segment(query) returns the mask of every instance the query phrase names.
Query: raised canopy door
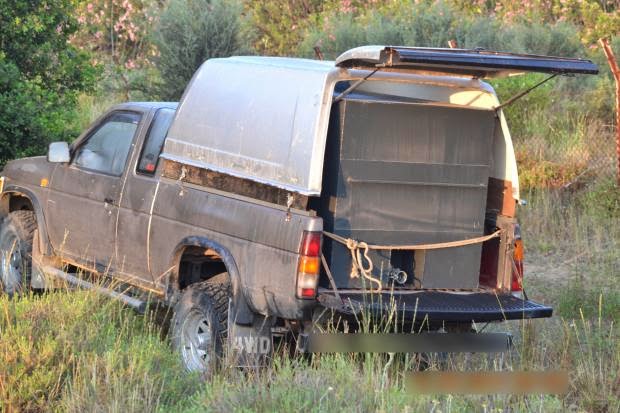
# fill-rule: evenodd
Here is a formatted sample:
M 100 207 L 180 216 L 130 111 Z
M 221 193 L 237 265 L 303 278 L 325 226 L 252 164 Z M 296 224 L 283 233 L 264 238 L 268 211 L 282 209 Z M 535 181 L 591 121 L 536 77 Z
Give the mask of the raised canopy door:
M 534 72 L 556 74 L 598 74 L 598 66 L 591 61 L 584 59 L 508 53 L 477 49 L 460 49 L 428 48 L 389 46 L 364 46 L 349 50 L 341 55 L 336 60 L 336 65 L 340 67 L 353 68 L 394 68 L 421 70 L 472 76 L 480 78 L 489 78 L 513 75 L 528 72 Z

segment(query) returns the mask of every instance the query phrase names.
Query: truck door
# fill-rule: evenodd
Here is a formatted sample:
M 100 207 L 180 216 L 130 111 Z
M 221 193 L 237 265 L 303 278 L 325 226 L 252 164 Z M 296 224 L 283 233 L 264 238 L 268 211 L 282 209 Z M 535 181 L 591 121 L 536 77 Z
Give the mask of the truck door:
M 154 114 L 140 150 L 135 151 L 136 155 L 131 161 L 121 199 L 117 227 L 116 258 L 119 265 L 118 270 L 128 278 L 148 288 L 158 291 L 162 288 L 161 281 L 161 274 L 152 273 L 149 261 L 149 256 L 160 252 L 149 250 L 150 245 L 149 234 L 152 215 L 157 213 L 153 208 L 157 190 L 159 159 L 166 135 L 174 117 L 175 109 L 171 108 L 159 108 Z
M 122 178 L 130 151 L 139 126 L 142 114 L 138 112 L 119 110 L 110 113 L 93 127 L 84 138 L 79 140 L 73 149 L 71 163 L 58 165 L 51 178 L 49 197 L 46 207 L 48 230 L 51 243 L 58 253 L 90 268 L 94 267 L 100 271 L 116 264 L 111 261 L 114 253 L 115 230 L 118 208 L 118 202 L 122 186 Z

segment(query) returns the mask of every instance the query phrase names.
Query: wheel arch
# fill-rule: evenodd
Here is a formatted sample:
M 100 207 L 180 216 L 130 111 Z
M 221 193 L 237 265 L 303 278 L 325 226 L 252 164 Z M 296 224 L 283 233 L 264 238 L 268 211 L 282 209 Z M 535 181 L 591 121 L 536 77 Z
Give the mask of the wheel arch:
M 37 197 L 33 192 L 25 188 L 14 185 L 9 185 L 4 188 L 0 198 L 0 215 L 3 220 L 11 212 L 18 210 L 32 210 L 35 214 L 37 224 L 39 245 L 38 246 L 41 253 L 45 255 L 52 255 L 52 250 L 48 235 L 44 213 Z M 17 210 L 15 204 L 11 204 L 16 199 L 22 199 L 17 205 Z
M 240 274 L 234 258 L 228 249 L 219 243 L 205 237 L 199 236 L 189 236 L 182 239 L 175 248 L 171 260 L 171 268 L 175 268 L 169 280 L 167 294 L 170 298 L 178 296 L 180 292 L 179 281 L 179 265 L 184 251 L 189 247 L 195 247 L 213 251 L 218 254 L 228 273 L 230 278 L 232 294 L 232 307 L 234 312 L 233 318 L 237 324 L 249 325 L 253 323 L 254 314 L 247 301 L 241 285 Z

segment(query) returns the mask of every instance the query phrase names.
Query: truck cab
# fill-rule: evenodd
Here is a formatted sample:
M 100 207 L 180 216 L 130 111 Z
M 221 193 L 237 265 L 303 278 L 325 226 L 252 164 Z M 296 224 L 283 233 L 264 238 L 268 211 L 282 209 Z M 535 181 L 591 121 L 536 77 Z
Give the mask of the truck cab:
M 436 329 L 446 325 L 469 326 L 473 323 L 552 316 L 552 308 L 528 300 L 523 291 L 523 247 L 515 212 L 520 198 L 516 160 L 508 127 L 494 89 L 481 79 L 535 71 L 553 76 L 570 73 L 596 74 L 597 66 L 585 60 L 466 50 L 372 46 L 349 50 L 333 62 L 271 57 L 237 57 L 208 60 L 198 69 L 179 104 L 156 102 L 127 103 L 111 108 L 72 144 L 52 143 L 48 156 L 11 161 L 3 171 L 0 211 L 4 219 L 0 237 L 2 286 L 11 295 L 27 287 L 46 288 L 54 277 L 113 296 L 143 311 L 146 301 L 158 301 L 174 308 L 172 340 L 189 370 L 211 371 L 227 347 L 241 354 L 269 352 L 274 332 L 289 331 L 306 336 L 325 313 L 352 321 L 367 313 L 381 318 L 397 307 L 406 325 Z

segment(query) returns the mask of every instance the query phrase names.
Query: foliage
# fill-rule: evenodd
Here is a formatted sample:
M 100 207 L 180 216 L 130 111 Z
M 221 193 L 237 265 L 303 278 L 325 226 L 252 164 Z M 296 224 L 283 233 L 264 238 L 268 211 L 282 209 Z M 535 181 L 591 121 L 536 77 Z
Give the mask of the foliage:
M 149 82 L 145 78 L 152 69 L 150 59 L 157 54 L 157 50 L 149 37 L 154 26 L 161 9 L 163 0 L 79 0 L 78 5 L 74 13 L 79 24 L 79 28 L 70 38 L 71 43 L 80 49 L 91 52 L 94 64 L 102 64 L 105 69 L 106 89 L 121 93 L 128 100 L 131 91 L 145 89 Z
M 0 411 L 26 411 L 33 412 L 56 411 L 99 411 L 103 410 L 137 412 L 150 411 L 173 403 L 178 406 L 179 402 L 193 393 L 199 382 L 195 376 L 187 375 L 183 370 L 178 359 L 160 338 L 161 331 L 152 318 L 142 318 L 122 307 L 118 302 L 110 301 L 93 292 L 71 292 L 66 291 L 40 296 L 33 295 L 10 301 L 6 296 L 0 296 L 0 390 Z
M 537 288 L 541 288 L 541 296 L 555 304 L 555 314 L 567 318 L 574 318 L 581 313 L 588 319 L 598 318 L 601 313 L 614 320 L 620 319 L 620 286 L 611 281 L 620 277 L 620 190 L 615 187 L 613 180 L 603 180 L 570 193 L 565 190 L 538 190 L 522 191 L 522 196 L 528 200 L 528 205 L 519 209 L 526 252 L 526 281 L 538 273 L 539 278 Z M 528 265 L 528 261 L 536 263 L 540 270 Z
M 253 37 L 252 46 L 257 53 L 263 55 L 285 55 L 294 54 L 296 47 L 304 37 L 304 33 L 313 23 L 312 16 L 321 10 L 326 2 L 319 0 L 289 0 L 285 1 L 263 0 L 245 2 L 245 10 L 249 17 L 248 24 L 248 29 Z
M 602 37 L 617 36 L 620 26 L 620 10 L 617 2 L 605 0 L 529 0 L 518 2 L 507 0 L 478 0 L 474 1 L 464 0 L 451 0 L 450 3 L 455 7 L 472 15 L 483 16 L 495 16 L 502 21 L 509 24 L 516 23 L 523 23 L 544 25 L 565 22 L 577 26 L 579 30 L 579 39 L 584 45 L 595 47 L 598 39 Z
M 88 55 L 67 44 L 67 40 L 77 29 L 76 19 L 72 17 L 73 0 L 59 0 L 52 2 L 19 2 L 0 0 L 0 164 L 15 158 L 44 153 L 48 142 L 59 140 L 70 140 L 75 134 L 71 122 L 78 92 L 91 90 L 97 70 L 88 63 Z
M 365 44 L 394 44 L 413 45 L 423 47 L 447 47 L 449 40 L 455 40 L 460 47 L 471 48 L 480 47 L 495 50 L 566 56 L 582 55 L 586 52 L 577 39 L 577 31 L 573 25 L 561 22 L 544 26 L 528 22 L 519 22 L 507 25 L 500 19 L 490 16 L 471 16 L 442 1 L 411 3 L 406 2 L 394 3 L 389 7 L 365 9 L 360 7 L 345 9 L 330 9 L 322 14 L 318 25 L 310 28 L 306 37 L 300 45 L 301 54 L 307 57 L 312 55 L 314 46 L 319 46 L 326 55 L 332 58 L 350 48 Z
M 162 98 L 173 100 L 179 99 L 188 82 L 198 67 L 208 58 L 225 57 L 238 53 L 241 49 L 240 18 L 241 5 L 235 1 L 219 0 L 171 0 L 167 7 L 162 14 L 154 36 L 154 40 L 159 50 L 159 56 L 154 60 L 161 74 L 162 82 L 158 92 Z
M 603 219 L 608 218 L 620 220 L 620 190 L 616 185 L 613 179 L 603 179 L 595 183 L 577 199 L 579 205 L 590 210 L 590 213 Z
M 292 356 L 284 349 L 276 354 L 271 366 L 256 371 L 222 370 L 205 383 L 183 371 L 177 356 L 166 342 L 164 330 L 156 324 L 153 312 L 143 318 L 118 304 L 93 292 L 58 291 L 12 300 L 0 295 L 0 411 L 121 411 L 125 412 L 164 411 L 353 411 L 527 411 L 563 412 L 571 403 L 578 411 L 616 411 L 620 406 L 614 395 L 620 364 L 620 348 L 617 344 L 618 301 L 609 306 L 599 294 L 592 311 L 580 312 L 579 300 L 573 302 L 578 306 L 564 317 L 542 320 L 504 323 L 488 326 L 487 331 L 509 331 L 514 335 L 516 348 L 505 355 L 456 355 L 445 361 L 446 369 L 459 371 L 568 370 L 570 375 L 570 392 L 566 395 L 516 397 L 511 395 L 421 395 L 411 391 L 407 384 L 407 375 L 416 372 L 417 359 L 412 355 L 396 355 L 393 360 L 382 354 L 323 354 L 305 358 Z M 557 300 L 570 300 L 574 296 L 564 297 L 563 288 L 554 288 L 560 295 Z M 442 368 L 431 355 L 430 370 Z M 535 295 L 546 290 L 539 288 L 529 290 Z

